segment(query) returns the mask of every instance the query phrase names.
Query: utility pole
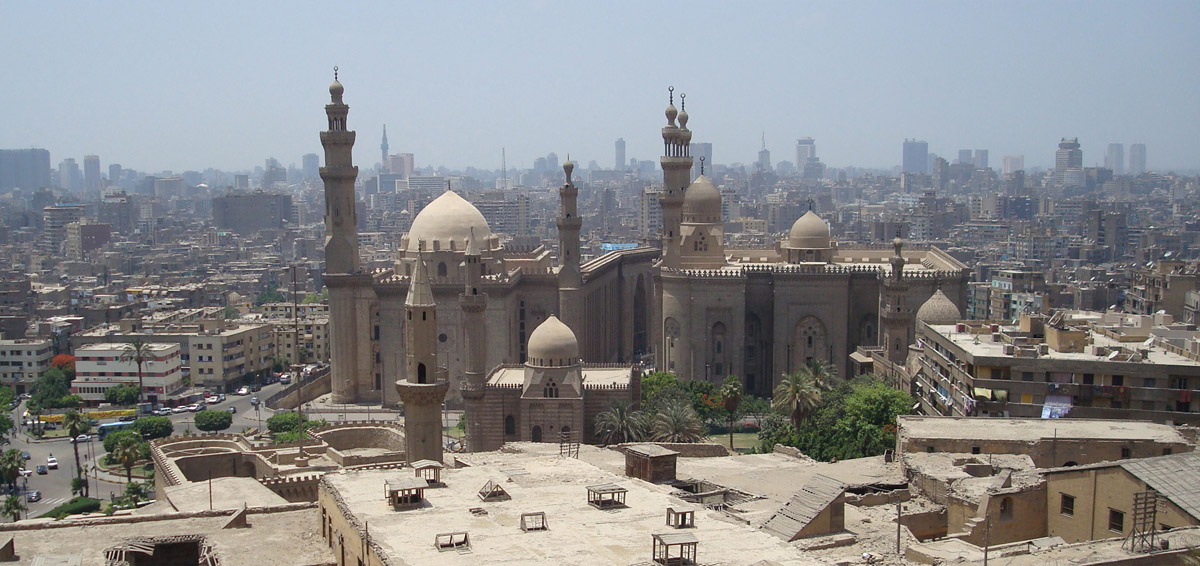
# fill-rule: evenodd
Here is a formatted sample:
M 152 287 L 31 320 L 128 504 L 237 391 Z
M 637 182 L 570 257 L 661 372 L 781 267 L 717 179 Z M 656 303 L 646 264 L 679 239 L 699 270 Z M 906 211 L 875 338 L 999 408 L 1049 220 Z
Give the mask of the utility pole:
M 902 507 L 902 502 L 897 502 L 897 514 L 896 545 L 896 553 L 899 555 L 901 551 L 901 529 Z
M 984 543 L 984 547 L 983 551 L 984 555 L 983 566 L 988 566 L 988 554 L 990 543 L 990 526 L 991 520 L 989 516 L 985 523 Z
M 304 439 L 303 398 L 302 392 L 304 385 L 299 372 L 299 336 L 298 313 L 297 284 L 297 268 L 293 262 L 292 270 L 293 327 L 294 325 L 293 347 L 292 372 L 293 381 L 296 385 L 299 442 L 298 457 L 304 459 Z

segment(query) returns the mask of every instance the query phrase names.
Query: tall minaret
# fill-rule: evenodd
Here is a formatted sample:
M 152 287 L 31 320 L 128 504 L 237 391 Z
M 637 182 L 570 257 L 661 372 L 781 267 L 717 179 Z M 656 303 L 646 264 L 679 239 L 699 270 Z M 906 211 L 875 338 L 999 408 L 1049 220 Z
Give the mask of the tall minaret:
M 409 463 L 426 459 L 442 462 L 443 453 L 441 430 L 441 407 L 449 386 L 443 371 L 437 367 L 437 333 L 436 306 L 424 261 L 423 254 L 418 252 L 405 303 L 406 381 L 396 381 L 396 389 L 404 404 L 407 459 Z M 419 248 L 423 248 L 423 242 L 419 242 Z
M 352 150 L 355 140 L 355 132 L 347 130 L 348 107 L 342 100 L 344 89 L 338 80 L 335 66 L 335 80 L 329 88 L 331 103 L 325 106 L 329 129 L 320 133 L 320 139 L 325 151 L 325 166 L 319 170 L 325 189 L 325 270 L 324 281 L 329 291 L 331 380 L 332 399 L 336 404 L 361 401 L 360 392 L 373 389 L 372 354 L 370 344 L 369 321 L 371 286 L 370 275 L 360 270 L 356 224 L 355 186 L 358 170 L 352 163 Z
M 481 250 L 473 228 L 466 245 L 464 260 L 464 289 L 460 297 L 460 306 L 463 312 L 466 353 L 465 383 L 462 388 L 462 395 L 469 414 L 474 411 L 473 402 L 483 399 L 483 390 L 486 377 L 486 312 L 488 297 L 482 288 L 482 275 Z M 466 444 L 469 451 L 481 451 L 482 434 L 480 416 L 476 414 L 466 424 Z
M 388 153 L 389 149 L 386 131 L 386 124 L 383 124 L 383 130 L 381 147 L 381 167 L 383 171 L 390 173 L 387 163 L 388 163 Z
M 325 186 L 325 221 L 326 229 L 325 252 L 327 273 L 350 274 L 359 270 L 359 260 L 354 187 L 358 169 L 352 162 L 352 150 L 355 140 L 355 132 L 347 130 L 348 107 L 342 100 L 344 88 L 337 79 L 337 70 L 335 66 L 335 80 L 329 88 L 332 100 L 325 108 L 328 120 L 328 130 L 320 133 L 320 139 L 325 151 L 325 166 L 318 170 Z
M 562 164 L 566 179 L 560 190 L 560 211 L 557 221 L 559 240 L 559 269 L 558 276 L 559 298 L 559 317 L 575 334 L 580 343 L 582 355 L 587 356 L 582 290 L 582 281 L 580 269 L 580 245 L 579 238 L 582 221 L 577 212 L 577 199 L 578 191 L 572 181 L 574 164 L 569 158 Z
M 670 101 L 665 113 L 668 124 L 661 129 L 664 142 L 664 154 L 659 161 L 663 170 L 663 185 L 660 199 L 663 226 L 662 241 L 664 267 L 679 268 L 679 251 L 681 212 L 685 189 L 689 184 L 689 173 L 693 163 L 690 153 L 690 132 L 686 128 L 686 117 L 680 127 L 675 124 L 679 113 L 673 104 L 673 87 L 669 87 Z M 681 94 L 681 105 L 684 98 Z

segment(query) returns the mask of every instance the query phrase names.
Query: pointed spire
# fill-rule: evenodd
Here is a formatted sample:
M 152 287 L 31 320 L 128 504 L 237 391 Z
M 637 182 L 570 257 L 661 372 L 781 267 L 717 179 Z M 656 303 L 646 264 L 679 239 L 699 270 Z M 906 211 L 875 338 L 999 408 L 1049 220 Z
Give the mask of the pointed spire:
M 383 126 L 382 143 L 386 145 L 387 143 L 386 124 L 383 124 Z
M 766 150 L 765 139 L 765 130 L 762 134 L 762 145 L 761 149 L 764 150 Z
M 435 306 L 430 283 L 423 256 L 423 240 L 418 242 L 419 249 L 415 263 L 414 271 L 409 286 L 408 292 L 405 303 L 406 306 Z
M 470 229 L 470 235 L 467 241 L 465 253 L 468 256 L 480 256 L 481 254 L 480 248 L 475 234 L 474 225 Z

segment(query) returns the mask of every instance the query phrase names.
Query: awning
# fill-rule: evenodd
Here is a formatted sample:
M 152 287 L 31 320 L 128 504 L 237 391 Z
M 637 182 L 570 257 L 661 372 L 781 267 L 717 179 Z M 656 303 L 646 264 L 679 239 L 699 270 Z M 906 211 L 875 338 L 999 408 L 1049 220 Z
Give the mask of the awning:
M 1008 394 L 1008 390 L 998 389 L 993 392 L 994 400 L 998 402 L 1007 402 L 1009 398 Z
M 985 401 L 989 401 L 993 400 L 993 392 L 991 389 L 980 387 L 974 387 L 974 397 L 978 400 Z

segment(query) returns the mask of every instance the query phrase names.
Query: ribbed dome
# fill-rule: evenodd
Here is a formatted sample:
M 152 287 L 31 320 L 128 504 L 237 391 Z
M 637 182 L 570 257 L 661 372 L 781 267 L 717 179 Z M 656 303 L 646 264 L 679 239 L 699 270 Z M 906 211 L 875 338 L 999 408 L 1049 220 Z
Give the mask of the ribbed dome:
M 453 191 L 448 190 L 421 210 L 414 218 L 407 236 L 407 250 L 414 252 L 419 250 L 419 242 L 424 241 L 425 251 L 432 251 L 436 241 L 442 250 L 450 250 L 452 240 L 457 249 L 463 249 L 473 230 L 476 237 L 485 242 L 493 235 L 486 220 L 477 208 Z
M 528 340 L 528 364 L 542 366 L 567 366 L 575 364 L 578 360 L 579 354 L 579 348 L 577 340 L 572 330 L 555 316 L 551 315 L 533 331 Z
M 706 176 L 702 175 L 692 182 L 685 192 L 685 198 L 682 206 L 683 222 L 694 223 L 716 223 L 721 221 L 722 209 L 722 204 L 720 192 Z
M 928 324 L 948 324 L 958 322 L 961 318 L 960 312 L 958 308 L 939 288 L 918 310 L 915 316 L 916 320 Z
M 789 232 L 788 247 L 794 249 L 818 249 L 831 248 L 831 238 L 829 228 L 825 221 L 810 209 L 794 223 Z

